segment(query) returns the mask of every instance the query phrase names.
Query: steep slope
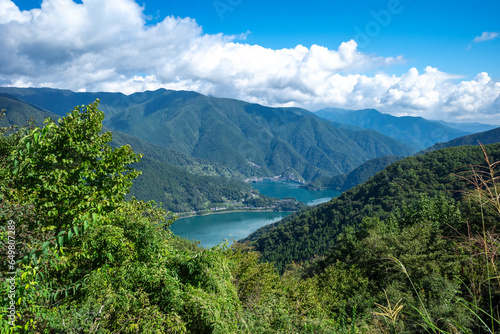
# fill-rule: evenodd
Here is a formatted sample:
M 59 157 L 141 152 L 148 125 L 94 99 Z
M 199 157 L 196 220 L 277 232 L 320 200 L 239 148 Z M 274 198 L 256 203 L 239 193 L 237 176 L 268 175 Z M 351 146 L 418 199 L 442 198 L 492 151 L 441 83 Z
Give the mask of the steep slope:
M 241 174 L 234 173 L 227 168 L 221 165 L 213 164 L 206 160 L 189 156 L 176 150 L 152 144 L 133 136 L 117 131 L 111 131 L 113 135 L 111 146 L 116 147 L 125 145 L 129 145 L 133 148 L 134 152 L 138 152 L 142 153 L 144 158 L 146 158 L 181 168 L 195 175 L 210 176 L 221 176 L 229 178 L 242 178 Z
M 469 135 L 457 138 L 447 142 L 442 143 L 438 143 L 428 148 L 417 153 L 418 154 L 422 154 L 428 152 L 438 150 L 447 147 L 451 147 L 465 145 L 477 145 L 480 143 L 485 144 L 491 144 L 500 142 L 500 127 L 484 132 Z
M 164 95 L 158 96 L 144 104 L 139 104 L 111 117 L 106 123 L 108 127 L 134 135 L 155 144 L 175 148 L 189 155 L 203 158 L 215 163 L 219 163 L 247 175 L 274 175 L 294 173 L 296 177 L 311 180 L 319 176 L 336 174 L 352 170 L 363 162 L 372 158 L 397 152 L 401 155 L 407 155 L 409 151 L 407 147 L 372 131 L 357 132 L 352 130 L 338 129 L 302 109 L 282 108 L 271 108 L 229 99 L 210 98 L 193 92 L 164 91 Z
M 330 176 L 351 171 L 362 163 L 370 159 L 386 155 L 409 155 L 411 149 L 383 135 L 370 131 L 359 131 L 337 128 L 306 110 L 294 108 L 270 108 L 237 100 L 208 97 L 195 92 L 159 90 L 127 95 L 111 93 L 77 93 L 46 89 L 0 88 L 0 92 L 5 91 L 46 108 L 57 100 L 54 112 L 61 113 L 69 105 L 88 103 L 98 97 L 101 102 L 100 108 L 106 113 L 105 126 L 140 138 L 153 144 L 171 148 L 190 156 L 206 159 L 213 163 L 222 164 L 235 172 L 250 176 L 264 176 L 285 174 L 294 178 L 310 180 L 322 176 Z
M 332 121 L 374 130 L 390 137 L 398 140 L 412 147 L 416 150 L 420 150 L 439 142 L 447 141 L 469 133 L 434 121 L 427 120 L 423 118 L 406 116 L 402 117 L 396 117 L 388 114 L 384 114 L 374 109 L 354 110 L 349 110 L 334 108 L 326 108 L 316 112 L 316 115 Z
M 16 125 L 21 126 L 26 124 L 30 120 L 34 121 L 35 125 L 40 126 L 46 118 L 58 119 L 59 116 L 35 105 L 29 104 L 11 95 L 3 93 L 0 93 L 0 110 L 5 110 L 5 117 L 0 120 L 0 126 L 6 127 L 12 125 Z
M 461 146 L 448 148 L 418 156 L 409 157 L 392 164 L 369 180 L 343 193 L 342 195 L 312 209 L 296 213 L 279 222 L 269 225 L 258 230 L 245 239 L 261 253 L 263 260 L 275 262 L 277 267 L 281 270 L 292 261 L 299 262 L 309 259 L 316 255 L 325 254 L 334 243 L 338 235 L 345 226 L 358 226 L 364 218 L 371 217 L 387 218 L 390 212 L 400 207 L 406 203 L 415 203 L 423 192 L 432 197 L 442 193 L 446 196 L 458 196 L 457 190 L 463 189 L 464 184 L 460 182 L 451 174 L 461 168 L 474 164 L 484 164 L 484 157 L 481 148 L 472 146 Z M 492 161 L 500 161 L 500 144 L 493 144 L 485 147 Z
M 250 185 L 241 181 L 215 176 L 202 176 L 192 174 L 180 168 L 148 158 L 144 158 L 138 163 L 132 166 L 143 173 L 134 182 L 130 192 L 130 196 L 134 196 L 141 200 L 155 200 L 156 203 L 163 203 L 163 207 L 171 211 L 178 213 L 207 210 L 213 207 L 221 206 L 228 201 L 239 201 L 248 197 L 253 190 Z
M 212 164 L 202 159 L 190 157 L 184 154 L 168 148 L 153 145 L 137 138 L 120 132 L 112 131 L 113 139 L 110 144 L 114 147 L 130 144 L 135 153 L 143 153 L 144 158 L 132 167 L 144 173 L 134 182 L 129 195 L 145 201 L 153 200 L 158 203 L 162 203 L 165 209 L 176 212 L 182 212 L 208 209 L 227 200 L 240 200 L 246 198 L 252 191 L 252 186 L 241 181 L 226 179 L 220 176 L 239 177 L 223 166 Z M 8 126 L 13 125 L 24 126 L 29 119 L 33 119 L 36 125 L 43 125 L 43 120 L 48 117 L 57 120 L 60 116 L 28 103 L 8 94 L 0 94 L 0 109 L 6 109 L 5 117 L 0 120 L 0 126 Z
M 377 173 L 393 163 L 404 158 L 405 157 L 388 156 L 384 156 L 367 161 L 349 173 L 345 174 L 340 174 L 330 178 L 319 178 L 312 182 L 312 186 L 320 188 L 328 188 L 343 191 L 349 190 L 353 187 L 366 181 Z

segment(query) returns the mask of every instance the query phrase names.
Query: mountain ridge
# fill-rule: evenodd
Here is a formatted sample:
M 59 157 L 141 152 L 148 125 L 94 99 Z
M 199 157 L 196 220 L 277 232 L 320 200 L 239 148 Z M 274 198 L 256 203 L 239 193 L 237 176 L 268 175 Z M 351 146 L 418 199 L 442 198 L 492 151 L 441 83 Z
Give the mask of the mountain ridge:
M 407 116 L 398 117 L 382 113 L 377 110 L 373 109 L 352 110 L 336 108 L 327 108 L 316 111 L 316 115 L 322 117 L 331 121 L 375 130 L 392 138 L 399 140 L 415 149 L 415 151 L 421 150 L 431 146 L 436 143 L 446 141 L 468 134 L 467 132 L 454 128 L 436 121 L 432 121 L 421 117 Z
M 409 157 L 395 162 L 376 174 L 369 180 L 345 192 L 328 202 L 295 213 L 278 222 L 263 227 L 238 242 L 247 242 L 262 254 L 262 261 L 275 262 L 278 269 L 282 270 L 293 261 L 299 263 L 324 254 L 333 246 L 339 233 L 348 226 L 355 228 L 360 225 L 365 218 L 375 218 L 386 219 L 392 211 L 406 204 L 414 204 L 424 192 L 431 198 L 442 194 L 447 197 L 459 197 L 464 186 L 453 176 L 457 169 L 472 165 L 481 165 L 485 162 L 482 150 L 476 146 L 461 146 L 446 148 L 421 155 Z M 484 146 L 492 161 L 500 161 L 500 143 Z
M 117 93 L 82 93 L 44 89 L 0 88 L 0 92 L 4 91 L 21 97 L 29 102 L 36 102 L 43 107 L 50 107 L 54 100 L 59 100 L 57 106 L 63 106 L 88 103 L 94 98 L 99 98 L 101 102 L 100 108 L 106 113 L 104 124 L 107 128 L 136 136 L 153 144 L 172 148 L 190 156 L 201 158 L 226 166 L 234 172 L 249 176 L 271 176 L 283 174 L 292 175 L 298 180 L 310 181 L 321 176 L 330 176 L 351 171 L 362 163 L 373 158 L 386 155 L 408 155 L 413 151 L 399 142 L 383 135 L 372 131 L 356 131 L 336 128 L 307 110 L 298 108 L 272 108 L 233 99 L 215 98 L 189 91 L 174 91 L 162 89 L 126 95 Z M 42 102 L 45 92 L 50 97 Z

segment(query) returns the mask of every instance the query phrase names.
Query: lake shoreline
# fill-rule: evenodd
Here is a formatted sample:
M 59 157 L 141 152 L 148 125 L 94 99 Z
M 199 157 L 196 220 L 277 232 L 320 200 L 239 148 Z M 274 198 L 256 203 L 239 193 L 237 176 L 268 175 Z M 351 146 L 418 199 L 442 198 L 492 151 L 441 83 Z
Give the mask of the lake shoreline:
M 297 211 L 291 208 L 287 210 L 266 205 L 258 206 L 236 206 L 224 208 L 221 203 L 213 210 L 205 210 L 185 212 L 179 218 L 171 227 L 173 233 L 186 239 L 200 241 L 200 245 L 207 247 L 219 244 L 223 240 L 241 240 L 260 228 L 278 221 Z M 330 191 L 309 191 L 301 187 L 298 183 L 265 181 L 251 185 L 261 194 L 278 199 L 284 204 L 290 204 L 292 198 L 310 206 L 318 205 L 340 195 L 340 192 Z
M 199 217 L 212 215 L 229 213 L 240 212 L 248 212 L 246 213 L 253 212 L 290 212 L 292 213 L 296 211 L 286 211 L 267 209 L 261 209 L 263 210 L 255 209 L 256 210 L 248 209 L 243 209 L 241 210 L 222 210 L 211 212 L 195 214 L 189 214 L 185 215 L 175 214 L 178 215 L 178 219 L 194 217 Z

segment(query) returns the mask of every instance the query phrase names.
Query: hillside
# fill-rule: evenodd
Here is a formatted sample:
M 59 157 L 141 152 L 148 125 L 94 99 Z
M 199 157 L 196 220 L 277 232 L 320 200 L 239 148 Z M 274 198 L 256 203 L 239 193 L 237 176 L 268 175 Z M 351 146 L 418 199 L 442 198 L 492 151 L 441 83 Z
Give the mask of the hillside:
M 189 156 L 173 149 L 168 148 L 152 144 L 133 136 L 117 131 L 111 131 L 113 134 L 113 139 L 110 146 L 122 146 L 128 144 L 135 150 L 133 151 L 142 153 L 144 157 L 181 168 L 195 175 L 210 176 L 221 176 L 231 178 L 241 178 L 242 174 L 233 173 L 227 168 L 221 165 L 210 163 L 209 161 L 199 158 Z
M 342 191 L 348 190 L 355 186 L 364 182 L 389 165 L 405 157 L 385 156 L 369 160 L 362 164 L 352 171 L 346 174 L 340 174 L 333 177 L 325 177 L 314 180 L 311 184 L 311 186 L 319 188 L 327 188 Z
M 433 121 L 428 120 L 421 117 L 414 117 L 408 116 L 398 117 L 381 113 L 375 109 L 354 110 L 350 110 L 334 108 L 326 108 L 315 112 L 316 115 L 335 122 L 347 124 L 377 131 L 385 135 L 411 146 L 415 151 L 424 149 L 436 143 L 447 141 L 468 134 L 467 132 Z
M 498 235 L 493 232 L 500 222 L 500 205 L 495 193 L 491 205 L 474 200 L 474 194 L 484 200 L 485 191 L 470 193 L 467 201 L 455 202 L 444 189 L 463 189 L 461 182 L 446 183 L 450 168 L 463 163 L 477 163 L 478 147 L 449 148 L 396 162 L 367 182 L 345 193 L 342 198 L 298 215 L 313 213 L 305 226 L 278 226 L 286 247 L 284 255 L 300 247 L 284 240 L 299 233 L 311 237 L 322 235 L 312 220 L 325 210 L 342 219 L 339 233 L 327 233 L 324 239 L 334 244 L 325 255 L 304 263 L 291 263 L 281 276 L 271 263 L 262 262 L 260 254 L 243 244 L 202 249 L 198 244 L 175 237 L 169 228 L 173 221 L 167 213 L 151 204 L 124 198 L 138 173 L 129 164 L 139 162 L 139 156 L 128 147 L 109 147 L 110 135 L 102 129 L 103 116 L 95 103 L 73 111 L 58 123 L 50 121 L 45 128 L 21 127 L 16 131 L 0 131 L 0 193 L 2 201 L 0 238 L 6 258 L 0 262 L 2 281 L 0 324 L 2 332 L 70 333 L 79 332 L 148 333 L 166 332 L 175 333 L 451 333 L 493 333 L 498 322 L 496 307 L 500 300 L 498 257 Z M 500 143 L 485 148 L 493 162 L 500 157 Z M 163 174 L 159 160 L 155 160 L 149 173 Z M 490 187 L 498 187 L 498 178 L 484 177 Z M 356 219 L 364 214 L 360 224 Z
M 468 123 L 460 123 L 448 122 L 440 120 L 436 121 L 447 126 L 470 133 L 476 133 L 488 131 L 498 127 L 498 125 L 485 124 L 476 122 Z
M 164 91 L 163 95 L 155 98 L 149 102 L 132 107 L 110 118 L 105 124 L 110 127 L 139 137 L 153 143 L 168 147 L 174 147 L 184 153 L 218 163 L 249 176 L 258 175 L 277 175 L 294 173 L 297 179 L 311 180 L 318 176 L 335 174 L 351 170 L 368 159 L 382 155 L 386 152 L 400 152 L 405 156 L 409 151 L 406 147 L 377 133 L 365 131 L 359 132 L 335 128 L 315 117 L 305 110 L 285 108 L 269 108 L 236 100 L 211 98 L 191 92 Z
M 112 131 L 113 141 L 109 144 L 115 148 L 129 144 L 135 152 L 144 154 L 141 162 L 131 165 L 136 169 L 144 173 L 134 182 L 129 195 L 145 201 L 153 200 L 158 204 L 162 203 L 165 209 L 175 212 L 186 212 L 207 210 L 222 203 L 243 200 L 252 194 L 252 186 L 241 181 L 226 179 L 220 176 L 232 177 L 236 176 L 223 166 L 213 164 L 199 158 L 194 158 L 168 148 L 156 146 L 129 135 L 118 132 Z M 46 111 L 7 94 L 1 94 L 0 99 L 0 109 L 6 109 L 5 118 L 0 119 L 0 126 L 8 126 L 13 125 L 24 126 L 29 119 L 33 119 L 36 125 L 41 126 L 47 117 L 57 120 L 60 116 Z M 270 200 L 265 196 L 260 196 L 266 200 Z
M 458 195 L 454 191 L 461 189 L 462 183 L 454 182 L 454 178 L 451 173 L 456 172 L 459 168 L 473 164 L 481 165 L 485 161 L 480 147 L 462 146 L 439 150 L 422 155 L 411 157 L 395 162 L 366 182 L 346 191 L 342 195 L 312 209 L 296 213 L 279 222 L 269 225 L 258 230 L 245 239 L 261 253 L 263 260 L 275 262 L 277 267 L 281 270 L 292 261 L 299 262 L 307 260 L 316 255 L 323 255 L 334 245 L 336 238 L 345 226 L 359 226 L 365 217 L 372 217 L 387 218 L 389 213 L 400 207 L 405 203 L 412 204 L 424 193 L 432 197 L 442 193 L 449 197 Z M 487 145 L 487 151 L 492 161 L 500 161 L 500 144 Z
M 408 155 L 412 150 L 396 141 L 373 131 L 359 131 L 337 128 L 304 109 L 292 108 L 270 108 L 237 100 L 208 97 L 195 92 L 159 90 L 128 95 L 105 93 L 84 93 L 46 89 L 0 88 L 0 92 L 6 92 L 59 114 L 68 105 L 90 103 L 98 96 L 101 101 L 100 107 L 106 114 L 104 125 L 112 130 L 120 131 L 140 138 L 152 144 L 171 148 L 193 157 L 202 158 L 216 164 L 224 165 L 233 172 L 249 176 L 269 176 L 283 174 L 301 180 L 310 180 L 322 176 L 331 176 L 351 171 L 365 161 L 385 155 Z M 50 105 L 55 99 L 56 105 Z
M 11 95 L 3 93 L 0 93 L 0 110 L 6 110 L 5 117 L 0 120 L 0 126 L 5 127 L 12 125 L 16 125 L 21 126 L 26 124 L 29 120 L 33 120 L 35 125 L 42 125 L 44 120 L 47 118 L 57 119 L 60 117 L 53 113 L 31 104 L 25 102 Z
M 485 144 L 491 144 L 500 142 L 500 127 L 487 131 L 479 133 L 468 135 L 454 139 L 450 141 L 436 144 L 428 148 L 417 153 L 417 154 L 421 154 L 441 149 L 447 147 L 452 147 L 464 145 L 477 145 L 480 143 Z

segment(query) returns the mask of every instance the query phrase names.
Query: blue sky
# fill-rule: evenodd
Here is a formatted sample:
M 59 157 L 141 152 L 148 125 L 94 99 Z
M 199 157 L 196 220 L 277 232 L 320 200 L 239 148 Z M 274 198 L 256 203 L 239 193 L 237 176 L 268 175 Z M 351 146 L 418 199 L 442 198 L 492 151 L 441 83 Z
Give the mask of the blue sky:
M 366 1 L 356 0 L 333 1 L 191 0 L 174 1 L 92 0 L 76 1 L 42 0 L 0 0 L 0 53 L 0 59 L 5 61 L 0 68 L 0 85 L 47 86 L 77 90 L 105 90 L 129 93 L 139 90 L 165 88 L 195 90 L 208 95 L 237 98 L 266 105 L 297 106 L 315 110 L 327 106 L 357 109 L 371 107 L 397 115 L 413 115 L 457 121 L 480 121 L 498 124 L 500 119 L 500 0 L 447 1 L 405 0 Z M 76 72 L 82 74 L 79 80 L 72 80 Z
M 359 36 L 359 31 L 364 33 L 367 26 L 372 29 L 372 22 L 378 23 L 372 12 L 379 13 L 387 10 L 391 1 L 368 1 L 354 0 L 332 1 L 317 0 L 303 1 L 223 0 L 217 1 L 195 0 L 183 0 L 181 1 L 155 1 L 137 2 L 145 5 L 146 13 L 154 17 L 170 15 L 195 18 L 207 33 L 241 34 L 250 31 L 245 42 L 275 49 L 282 48 L 292 48 L 299 44 L 308 47 L 315 43 L 334 50 L 343 42 Z M 500 39 L 478 43 L 473 42 L 475 37 L 481 35 L 483 31 L 500 32 L 500 0 L 458 1 L 401 0 L 393 1 L 399 13 L 390 15 L 387 20 L 381 15 L 384 26 L 378 24 L 380 31 L 359 49 L 364 52 L 378 54 L 382 56 L 403 55 L 408 59 L 408 65 L 423 68 L 427 66 L 437 67 L 442 71 L 472 77 L 480 72 L 487 71 L 493 78 L 500 79 Z M 405 71 L 405 66 L 391 70 L 396 73 Z

